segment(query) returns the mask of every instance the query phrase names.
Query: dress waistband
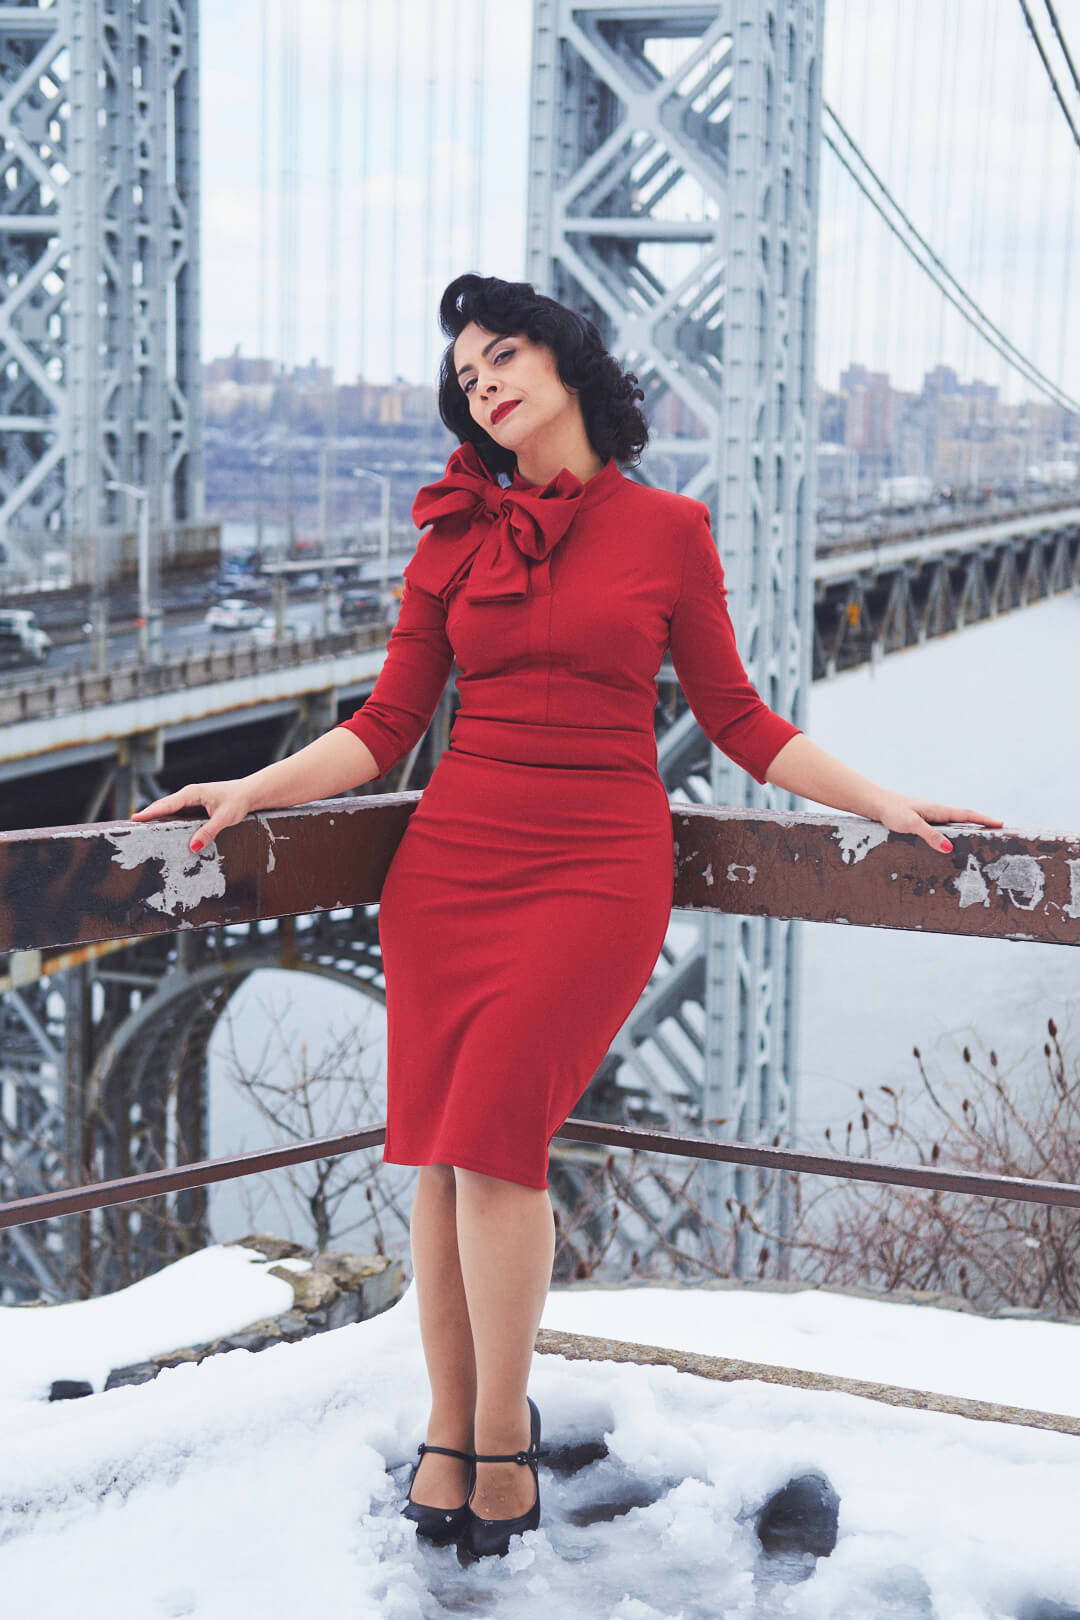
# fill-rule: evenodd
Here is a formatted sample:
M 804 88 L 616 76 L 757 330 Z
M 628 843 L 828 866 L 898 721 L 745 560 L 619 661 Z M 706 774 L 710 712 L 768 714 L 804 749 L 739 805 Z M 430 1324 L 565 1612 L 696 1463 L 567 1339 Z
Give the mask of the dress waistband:
M 549 725 L 469 716 L 459 712 L 452 725 L 450 739 L 451 750 L 519 764 L 575 768 L 647 769 L 653 775 L 657 770 L 657 743 L 652 733 L 633 729 Z

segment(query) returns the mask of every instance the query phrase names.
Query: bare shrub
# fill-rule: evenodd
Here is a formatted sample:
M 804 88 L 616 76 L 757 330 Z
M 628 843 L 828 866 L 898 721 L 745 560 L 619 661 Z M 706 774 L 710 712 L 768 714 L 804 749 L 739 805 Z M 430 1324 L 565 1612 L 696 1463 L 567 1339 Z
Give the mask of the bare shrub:
M 1023 1308 L 1061 1316 L 1080 1316 L 1080 1210 L 999 1198 L 853 1183 L 828 1188 L 797 1210 L 796 1250 L 800 1275 L 821 1284 L 942 1291 L 962 1296 L 982 1309 Z M 1080 1060 L 1070 1069 L 1053 1018 L 1043 1048 L 1046 1080 L 1022 1106 L 993 1049 L 978 1060 L 965 1045 L 963 1084 L 955 1095 L 932 1083 L 919 1048 L 914 1049 L 923 1100 L 930 1102 L 930 1131 L 914 1126 L 905 1097 L 882 1085 L 880 1103 L 859 1092 L 860 1117 L 846 1126 L 838 1151 L 880 1160 L 896 1159 L 898 1150 L 918 1164 L 1075 1185 L 1080 1181 Z
M 552 1184 L 558 1232 L 555 1273 L 559 1280 L 615 1281 L 631 1276 L 689 1281 L 709 1278 L 778 1276 L 817 1285 L 949 1293 L 982 1309 L 1021 1308 L 1057 1316 L 1080 1316 L 1080 1209 L 750 1169 L 733 1178 L 742 1196 L 726 1196 L 718 1210 L 707 1192 L 712 1166 L 633 1151 L 562 1171 L 554 1156 Z M 1080 1059 L 1070 1070 L 1055 1021 L 1050 1019 L 1042 1055 L 1046 1075 L 1024 1106 L 993 1049 L 979 1059 L 965 1046 L 961 1087 L 933 1083 L 919 1049 L 914 1050 L 920 1085 L 913 1098 L 881 1085 L 878 1102 L 858 1091 L 859 1113 L 840 1132 L 826 1131 L 826 1139 L 837 1155 L 1076 1185 L 1080 1182 Z M 780 1231 L 766 1217 L 778 1189 L 787 1214 Z
M 770 1275 L 785 1245 L 766 1226 L 763 1212 L 770 1207 L 776 1184 L 774 1172 L 744 1171 L 740 1176 L 742 1197 L 727 1195 L 714 1214 L 708 1180 L 724 1167 L 635 1150 L 607 1154 L 603 1161 L 569 1174 L 554 1154 L 551 1180 L 557 1235 L 554 1275 L 557 1280 L 618 1281 L 630 1277 L 691 1281 L 745 1274 Z
M 311 1054 L 306 1042 L 290 1039 L 284 1026 L 283 1007 L 263 1005 L 267 1026 L 261 1049 L 254 1061 L 240 1058 L 234 1021 L 227 1018 L 229 1078 L 269 1126 L 274 1144 L 297 1143 L 359 1129 L 382 1120 L 385 1102 L 359 1064 L 355 1030 L 336 1037 L 331 1031 L 321 1051 Z M 413 1178 L 405 1172 L 388 1175 L 377 1148 L 287 1166 L 273 1172 L 274 1190 L 286 1231 L 296 1240 L 310 1242 L 319 1253 L 356 1237 L 371 1252 L 396 1258 L 408 1252 L 408 1192 Z M 253 1229 L 257 1223 L 253 1192 L 246 1182 L 238 1182 L 239 1194 Z M 365 1213 L 346 1217 L 347 1206 L 354 1212 L 359 1198 Z M 285 1078 L 272 1077 L 284 1065 Z M 294 1230 L 298 1215 L 303 1230 Z

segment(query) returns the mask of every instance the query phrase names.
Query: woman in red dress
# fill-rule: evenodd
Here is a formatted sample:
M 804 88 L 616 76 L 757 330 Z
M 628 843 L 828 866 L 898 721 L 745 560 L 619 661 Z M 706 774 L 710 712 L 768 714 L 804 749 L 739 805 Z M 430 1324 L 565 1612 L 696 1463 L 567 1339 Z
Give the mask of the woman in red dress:
M 294 755 L 236 782 L 190 785 L 138 812 L 144 818 L 202 804 L 211 814 L 191 842 L 195 850 L 251 811 L 323 798 L 385 776 L 424 733 L 456 660 L 460 706 L 445 750 L 395 852 L 379 902 L 388 1025 L 386 1161 L 419 1165 L 410 1241 L 432 1408 L 404 1512 L 431 1541 L 463 1540 L 476 1555 L 506 1552 L 510 1536 L 539 1523 L 538 1412 L 525 1393 L 535 1337 L 551 1275 L 555 1232 L 546 1179 L 549 1141 L 577 1102 L 650 977 L 669 923 L 673 886 L 671 809 L 656 767 L 655 678 L 667 650 L 694 714 L 711 740 L 760 781 L 951 848 L 932 822 L 997 820 L 883 789 L 825 753 L 758 697 L 737 655 L 718 555 L 704 504 L 635 483 L 618 469 L 637 460 L 648 436 L 634 380 L 621 371 L 589 321 L 525 285 L 465 274 L 446 288 L 439 316 L 449 343 L 440 378 L 440 413 L 460 442 L 439 482 L 419 492 L 413 514 L 423 533 L 405 574 L 400 613 L 372 694 L 352 718 Z

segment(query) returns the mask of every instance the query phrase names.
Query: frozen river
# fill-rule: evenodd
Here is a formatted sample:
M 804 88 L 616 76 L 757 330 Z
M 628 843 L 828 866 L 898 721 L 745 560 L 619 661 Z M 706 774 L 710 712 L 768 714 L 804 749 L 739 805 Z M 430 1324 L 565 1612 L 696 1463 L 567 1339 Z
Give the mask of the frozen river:
M 1080 831 L 1080 742 L 1075 717 L 1080 671 L 1080 597 L 1069 596 L 1038 605 L 813 686 L 808 731 L 819 744 L 886 786 L 987 812 L 1017 829 Z M 804 925 L 804 966 L 796 1144 L 809 1147 L 851 1116 L 856 1090 L 888 1084 L 912 1093 L 919 1083 L 911 1048 L 920 1046 L 933 1079 L 959 1081 L 963 1045 L 993 1047 L 1022 1092 L 1039 1084 L 1047 1017 L 1054 1016 L 1074 1054 L 1080 1052 L 1080 952 L 1045 946 L 823 925 Z M 384 1019 L 377 1005 L 343 987 L 296 974 L 260 973 L 234 997 L 232 1029 L 220 1024 L 211 1053 L 211 1151 L 215 1154 L 265 1145 L 273 1138 L 231 1080 L 230 1044 L 246 1068 L 286 1084 L 290 1065 L 274 1061 L 280 1027 L 292 1048 L 294 1069 L 303 1047 L 309 1067 L 332 1040 L 353 1041 L 374 1109 L 326 1120 L 315 1129 L 343 1130 L 355 1120 L 377 1117 L 384 1062 Z M 222 1240 L 256 1228 L 305 1238 L 310 1231 L 282 1173 L 217 1189 L 212 1192 L 214 1235 Z

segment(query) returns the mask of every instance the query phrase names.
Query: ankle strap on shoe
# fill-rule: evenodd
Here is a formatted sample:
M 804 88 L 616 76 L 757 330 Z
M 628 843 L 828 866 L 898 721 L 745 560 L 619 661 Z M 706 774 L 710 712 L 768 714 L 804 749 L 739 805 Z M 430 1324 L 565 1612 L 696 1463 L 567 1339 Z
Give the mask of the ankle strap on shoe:
M 424 1443 L 420 1443 L 417 1448 L 419 1456 L 423 1456 L 426 1452 L 432 1452 L 450 1456 L 468 1462 L 474 1461 L 473 1454 L 450 1448 Z
M 513 1462 L 525 1465 L 539 1458 L 539 1452 L 531 1446 L 526 1450 L 522 1450 L 514 1454 L 474 1454 L 474 1461 L 487 1463 L 496 1462 Z

